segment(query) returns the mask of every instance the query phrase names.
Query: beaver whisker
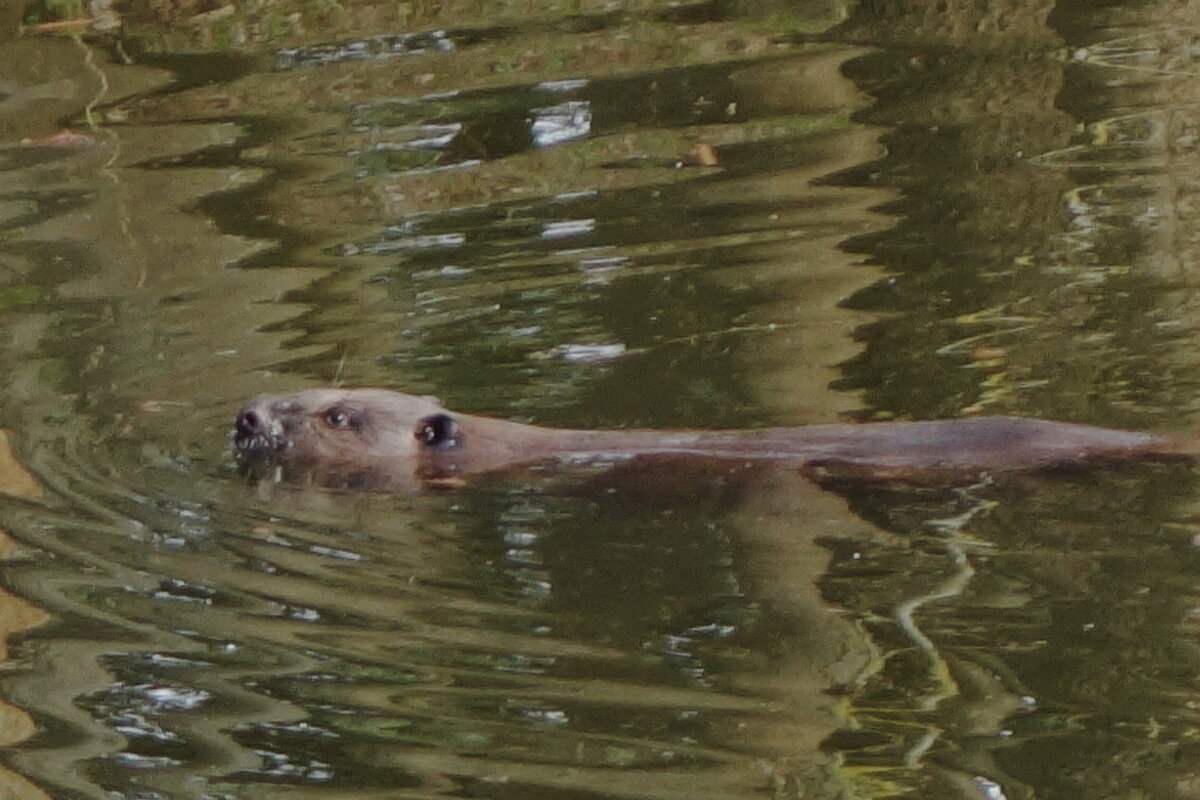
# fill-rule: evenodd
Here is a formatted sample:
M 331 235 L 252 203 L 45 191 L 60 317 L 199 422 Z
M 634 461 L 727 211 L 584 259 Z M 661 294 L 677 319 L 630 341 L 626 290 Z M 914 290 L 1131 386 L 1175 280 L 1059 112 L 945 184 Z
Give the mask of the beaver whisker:
M 284 434 L 284 427 L 279 420 L 270 416 L 262 410 L 248 406 L 239 413 L 236 421 L 233 439 L 234 448 L 241 456 L 260 457 L 284 453 L 290 448 L 291 442 Z
M 268 436 L 261 434 L 253 434 L 249 435 L 234 436 L 234 446 L 236 451 L 242 455 L 255 456 L 266 455 L 271 453 L 282 452 L 285 448 Z

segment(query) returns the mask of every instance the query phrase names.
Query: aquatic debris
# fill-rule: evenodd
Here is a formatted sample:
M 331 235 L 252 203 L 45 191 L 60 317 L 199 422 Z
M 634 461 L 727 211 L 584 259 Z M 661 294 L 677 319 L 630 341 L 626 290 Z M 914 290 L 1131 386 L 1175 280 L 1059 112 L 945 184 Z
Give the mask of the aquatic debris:
M 56 133 L 36 139 L 25 138 L 21 140 L 20 145 L 28 147 L 81 150 L 89 149 L 99 144 L 94 137 L 84 134 L 78 133 L 68 128 L 64 128 Z
M 21 31 L 27 34 L 51 34 L 86 30 L 94 25 L 97 21 L 90 17 L 56 20 L 22 26 Z
M 564 79 L 560 80 L 543 81 L 537 84 L 535 88 L 549 92 L 564 93 L 577 91 L 587 87 L 589 83 L 589 79 Z
M 555 358 L 559 358 L 568 363 L 593 363 L 613 360 L 625 354 L 627 349 L 624 343 L 612 343 L 610 344 L 565 344 L 556 346 L 548 350 L 531 354 L 530 358 L 537 360 L 545 360 Z
M 389 58 L 404 55 L 419 55 L 430 51 L 449 52 L 455 49 L 454 41 L 441 29 L 430 32 L 376 36 L 345 42 L 315 44 L 306 47 L 281 49 L 275 52 L 275 70 L 282 71 L 341 62 Z
M 205 690 L 147 683 L 120 687 L 120 691 L 128 697 L 134 707 L 149 711 L 172 711 L 193 710 L 201 706 L 210 699 L 211 695 Z
M 540 234 L 542 239 L 557 239 L 584 235 L 594 231 L 596 224 L 596 219 L 582 219 L 578 220 L 567 220 L 545 223 Z
M 573 100 L 561 104 L 535 110 L 535 117 L 531 125 L 531 133 L 535 146 L 544 147 L 586 137 L 590 132 L 592 120 L 592 111 L 589 102 Z
M 721 165 L 715 149 L 712 145 L 706 142 L 698 142 L 691 149 L 688 154 L 676 165 L 680 167 L 715 167 Z

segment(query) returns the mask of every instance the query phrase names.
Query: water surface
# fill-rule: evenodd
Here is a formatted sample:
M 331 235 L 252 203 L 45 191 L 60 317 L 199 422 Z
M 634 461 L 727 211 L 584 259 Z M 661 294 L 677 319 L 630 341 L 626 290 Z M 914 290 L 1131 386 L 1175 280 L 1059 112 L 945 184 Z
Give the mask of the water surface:
M 1195 783 L 1194 476 L 1187 465 L 1127 465 L 928 487 L 809 484 L 797 475 L 744 469 L 718 479 L 685 471 L 540 471 L 414 496 L 247 480 L 227 450 L 233 412 L 246 396 L 340 382 L 435 394 L 456 409 L 569 426 L 735 426 L 1010 413 L 1141 429 L 1195 428 L 1190 82 L 1195 71 L 1186 9 L 1144 3 L 979 10 L 935 5 L 734 3 L 660 4 L 277 4 L 254 7 L 164 7 L 94 8 L 82 37 L 66 9 L 31 5 L 0 17 L 0 360 L 9 376 L 0 398 L 0 525 L 11 540 L 0 576 L 6 591 L 5 786 L 17 797 L 402 797 L 579 798 L 1189 796 Z

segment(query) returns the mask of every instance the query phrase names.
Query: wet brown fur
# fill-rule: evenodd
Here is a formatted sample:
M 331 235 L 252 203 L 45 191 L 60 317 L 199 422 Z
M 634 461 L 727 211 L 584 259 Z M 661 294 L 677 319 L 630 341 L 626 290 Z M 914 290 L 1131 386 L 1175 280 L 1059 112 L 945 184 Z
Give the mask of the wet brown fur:
M 1196 456 L 1198 449 L 1195 437 L 1125 431 L 1013 417 L 985 417 L 943 421 L 821 425 L 736 431 L 658 430 L 596 431 L 549 428 L 448 411 L 433 399 L 380 389 L 312 389 L 291 395 L 259 397 L 247 404 L 239 415 L 234 444 L 241 455 L 318 469 L 331 474 L 359 474 L 371 483 L 404 484 L 426 480 L 442 480 L 553 461 L 582 462 L 654 455 L 736 462 L 779 463 L 829 470 L 858 477 L 899 480 L 937 473 L 977 473 L 1011 471 L 1096 460 Z

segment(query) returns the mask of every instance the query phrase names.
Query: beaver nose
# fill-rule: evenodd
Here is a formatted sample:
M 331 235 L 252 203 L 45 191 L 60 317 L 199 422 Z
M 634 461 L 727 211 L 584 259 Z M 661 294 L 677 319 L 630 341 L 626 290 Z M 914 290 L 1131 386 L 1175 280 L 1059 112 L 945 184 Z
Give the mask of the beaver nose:
M 260 414 L 251 407 L 246 407 L 237 416 L 235 425 L 236 435 L 240 438 L 249 438 L 266 433 L 266 426 Z
M 243 454 L 271 451 L 279 447 L 277 424 L 270 412 L 262 403 L 255 401 L 244 406 L 236 416 L 233 440 L 235 448 Z

